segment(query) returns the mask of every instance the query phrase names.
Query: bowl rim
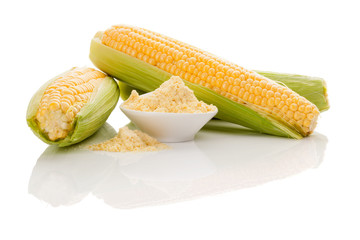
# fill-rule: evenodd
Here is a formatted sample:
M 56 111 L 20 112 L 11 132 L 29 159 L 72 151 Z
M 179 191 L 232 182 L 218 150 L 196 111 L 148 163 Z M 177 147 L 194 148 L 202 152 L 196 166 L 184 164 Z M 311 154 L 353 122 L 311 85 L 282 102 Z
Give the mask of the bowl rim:
M 123 103 L 121 104 L 120 105 L 120 109 L 123 111 L 127 111 L 131 112 L 144 114 L 151 115 L 186 115 L 206 115 L 217 114 L 218 112 L 218 108 L 214 105 L 216 109 L 213 111 L 207 112 L 201 113 L 203 112 L 197 113 L 183 113 L 165 112 L 152 112 L 142 111 L 130 109 L 123 107 Z

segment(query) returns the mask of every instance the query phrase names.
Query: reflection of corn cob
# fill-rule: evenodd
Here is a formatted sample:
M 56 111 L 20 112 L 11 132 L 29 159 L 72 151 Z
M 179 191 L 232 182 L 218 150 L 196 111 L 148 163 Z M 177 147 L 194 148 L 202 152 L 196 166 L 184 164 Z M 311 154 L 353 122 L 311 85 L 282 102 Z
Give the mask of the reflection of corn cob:
M 219 110 L 218 118 L 243 125 L 265 133 L 296 138 L 309 135 L 315 128 L 319 111 L 316 106 L 290 89 L 252 71 L 247 70 L 239 66 L 223 60 L 207 52 L 168 37 L 140 28 L 122 25 L 114 26 L 102 33 L 98 33 L 92 41 L 90 57 L 94 64 L 102 70 L 137 88 L 146 91 L 152 91 L 172 75 L 180 76 L 202 101 L 216 105 Z
M 115 81 L 101 72 L 90 68 L 75 68 L 58 76 L 48 82 L 39 89 L 32 99 L 28 107 L 27 118 L 28 124 L 39 138 L 50 144 L 59 144 L 59 146 L 71 145 L 84 139 L 92 134 L 104 123 L 116 104 L 119 96 L 119 90 Z

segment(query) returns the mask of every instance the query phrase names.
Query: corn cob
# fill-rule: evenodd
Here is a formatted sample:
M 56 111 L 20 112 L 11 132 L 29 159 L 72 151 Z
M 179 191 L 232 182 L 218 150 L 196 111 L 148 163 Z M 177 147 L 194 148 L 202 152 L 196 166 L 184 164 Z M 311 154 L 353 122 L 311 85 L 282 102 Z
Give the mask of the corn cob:
M 144 91 L 151 91 L 155 89 L 164 81 L 175 75 L 180 76 L 193 91 L 199 99 L 217 106 L 219 111 L 216 117 L 221 119 L 239 124 L 265 133 L 299 139 L 310 134 L 314 130 L 319 112 L 316 106 L 290 89 L 254 72 L 224 60 L 192 46 L 154 32 L 145 29 L 123 25 L 116 25 L 105 31 L 97 33 L 93 39 L 90 50 L 90 59 L 101 70 L 131 85 Z
M 98 128 L 102 126 L 114 108 L 119 98 L 119 88 L 115 81 L 101 72 L 90 68 L 74 68 L 54 78 L 43 85 L 32 98 L 29 104 L 27 112 L 27 122 L 33 131 L 40 139 L 49 144 L 57 144 L 60 146 L 67 146 L 79 142 L 93 134 Z

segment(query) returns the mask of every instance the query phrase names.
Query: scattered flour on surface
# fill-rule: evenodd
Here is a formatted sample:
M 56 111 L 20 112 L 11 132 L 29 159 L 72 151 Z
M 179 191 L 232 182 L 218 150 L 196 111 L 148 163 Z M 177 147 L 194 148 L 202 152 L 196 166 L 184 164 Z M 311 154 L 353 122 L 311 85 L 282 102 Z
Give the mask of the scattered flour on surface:
M 138 152 L 153 151 L 157 151 L 164 150 L 170 147 L 158 141 L 145 133 L 144 133 L 139 130 L 130 130 L 127 126 L 119 129 L 118 135 L 111 139 L 99 144 L 95 144 L 88 147 L 91 150 L 98 151 L 121 152 Z

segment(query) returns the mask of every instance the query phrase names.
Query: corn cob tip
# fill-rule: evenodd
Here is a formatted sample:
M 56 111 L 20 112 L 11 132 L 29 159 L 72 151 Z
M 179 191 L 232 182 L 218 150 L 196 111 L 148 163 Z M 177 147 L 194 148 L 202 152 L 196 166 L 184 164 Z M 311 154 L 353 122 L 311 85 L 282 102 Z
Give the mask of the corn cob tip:
M 27 118 L 29 126 L 34 130 L 41 139 L 48 143 L 57 144 L 72 144 L 85 138 L 87 134 L 92 133 L 102 125 L 87 126 L 88 130 L 83 136 L 79 132 L 82 127 L 78 125 L 86 120 L 80 119 L 83 113 L 87 113 L 86 108 L 97 103 L 95 99 L 104 84 L 113 85 L 106 90 L 115 94 L 114 99 L 117 102 L 115 93 L 119 91 L 116 83 L 104 73 L 91 68 L 78 68 L 76 67 L 54 78 L 39 90 L 32 100 L 29 105 Z M 67 141 L 70 135 L 78 138 Z M 112 105 L 114 104 L 114 101 L 110 101 Z M 92 114 L 102 114 L 100 112 Z M 116 106 L 108 106 L 112 108 Z M 101 115 L 98 119 L 102 119 Z

